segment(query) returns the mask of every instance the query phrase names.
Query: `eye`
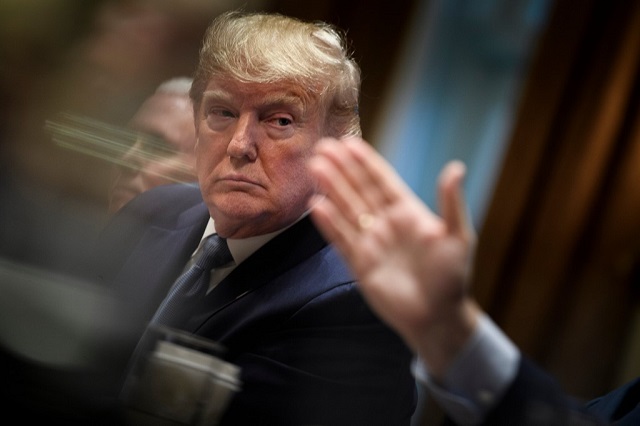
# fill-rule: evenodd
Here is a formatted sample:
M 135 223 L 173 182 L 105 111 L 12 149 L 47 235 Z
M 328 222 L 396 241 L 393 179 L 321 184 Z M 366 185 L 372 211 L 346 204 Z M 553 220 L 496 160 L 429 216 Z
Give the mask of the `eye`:
M 289 114 L 275 114 L 264 121 L 269 137 L 275 140 L 278 139 L 287 139 L 295 134 L 297 125 L 295 119 Z
M 279 117 L 275 119 L 276 124 L 280 126 L 287 126 L 292 124 L 294 122 L 290 119 L 285 117 Z
M 217 107 L 213 107 L 208 110 L 207 114 L 209 115 L 213 115 L 219 117 L 233 118 L 234 117 L 234 113 L 229 110 L 222 108 Z
M 211 130 L 221 131 L 226 128 L 232 120 L 236 117 L 235 113 L 231 110 L 227 108 L 218 106 L 213 106 L 206 109 L 205 119 L 208 126 Z
M 269 124 L 277 128 L 286 128 L 291 126 L 294 122 L 293 118 L 288 114 L 275 114 L 265 120 Z

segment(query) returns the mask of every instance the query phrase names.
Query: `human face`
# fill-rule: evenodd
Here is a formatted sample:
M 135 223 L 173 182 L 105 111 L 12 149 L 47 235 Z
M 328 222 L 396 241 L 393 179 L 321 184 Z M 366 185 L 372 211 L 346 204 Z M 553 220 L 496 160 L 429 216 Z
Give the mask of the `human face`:
M 245 83 L 214 78 L 210 80 L 205 90 L 196 117 L 197 142 L 196 147 L 197 174 L 203 196 L 220 235 L 227 238 L 242 238 L 269 233 L 291 224 L 304 213 L 310 196 L 315 192 L 315 184 L 307 169 L 307 163 L 312 154 L 314 144 L 321 136 L 321 117 L 316 104 L 299 87 L 288 84 L 269 84 Z
M 195 142 L 195 129 L 193 119 L 193 110 L 191 102 L 187 96 L 159 93 L 149 98 L 136 113 L 130 123 L 130 127 L 140 133 L 134 144 L 121 159 L 122 163 L 117 166 L 110 194 L 109 210 L 114 213 L 134 197 L 143 192 L 156 186 L 178 182 L 196 181 L 194 148 Z

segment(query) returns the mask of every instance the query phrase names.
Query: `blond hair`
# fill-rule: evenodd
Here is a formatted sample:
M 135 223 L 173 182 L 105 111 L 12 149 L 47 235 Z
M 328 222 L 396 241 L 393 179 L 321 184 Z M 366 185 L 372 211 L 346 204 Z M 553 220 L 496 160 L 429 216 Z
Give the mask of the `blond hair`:
M 339 31 L 331 25 L 321 22 L 310 23 L 277 14 L 242 13 L 233 11 L 225 13 L 217 17 L 207 29 L 190 93 L 196 111 L 198 111 L 206 85 L 211 78 L 222 77 L 250 83 L 274 83 L 285 82 L 297 85 L 324 107 L 326 112 L 326 132 L 328 136 L 340 137 L 361 134 L 358 110 L 358 102 L 360 86 L 360 69 L 348 53 L 343 39 Z

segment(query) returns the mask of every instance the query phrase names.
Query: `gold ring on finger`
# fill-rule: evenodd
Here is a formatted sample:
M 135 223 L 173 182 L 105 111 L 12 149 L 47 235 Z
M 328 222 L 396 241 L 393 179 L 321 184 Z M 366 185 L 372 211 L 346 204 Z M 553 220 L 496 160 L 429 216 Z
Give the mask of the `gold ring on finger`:
M 375 218 L 376 217 L 371 214 L 367 213 L 361 213 L 358 217 L 358 226 L 361 231 L 364 231 L 369 229 L 373 226 L 375 222 Z

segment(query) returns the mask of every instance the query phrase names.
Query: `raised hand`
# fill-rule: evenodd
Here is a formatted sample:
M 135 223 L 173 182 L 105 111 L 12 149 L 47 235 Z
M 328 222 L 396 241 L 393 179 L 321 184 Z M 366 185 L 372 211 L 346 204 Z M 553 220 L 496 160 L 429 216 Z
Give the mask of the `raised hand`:
M 401 335 L 409 346 L 424 358 L 435 375 L 443 371 L 473 331 L 479 310 L 467 293 L 475 238 L 475 234 L 468 219 L 461 185 L 465 172 L 464 164 L 456 161 L 447 164 L 440 175 L 439 192 L 441 216 L 436 215 L 413 193 L 391 166 L 366 142 L 356 137 L 344 140 L 324 139 L 318 142 L 315 155 L 308 165 L 319 184 L 319 192 L 311 201 L 312 217 L 323 235 L 337 247 L 358 279 L 363 295 L 377 314 Z

